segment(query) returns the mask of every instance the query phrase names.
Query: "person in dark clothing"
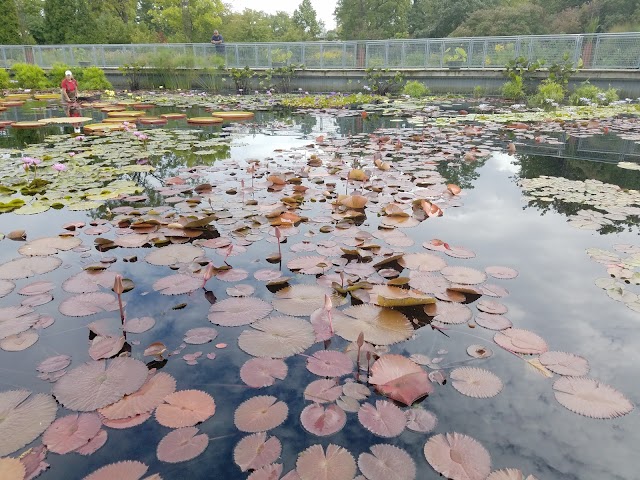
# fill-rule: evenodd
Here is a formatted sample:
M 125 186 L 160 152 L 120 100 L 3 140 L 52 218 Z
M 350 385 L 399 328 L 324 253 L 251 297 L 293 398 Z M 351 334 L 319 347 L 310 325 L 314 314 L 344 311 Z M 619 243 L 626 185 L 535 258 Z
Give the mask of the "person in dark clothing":
M 224 41 L 223 36 L 219 34 L 218 30 L 214 30 L 213 35 L 211 39 L 211 43 L 215 45 L 215 48 L 216 54 L 220 55 L 224 55 L 225 48 L 224 45 Z

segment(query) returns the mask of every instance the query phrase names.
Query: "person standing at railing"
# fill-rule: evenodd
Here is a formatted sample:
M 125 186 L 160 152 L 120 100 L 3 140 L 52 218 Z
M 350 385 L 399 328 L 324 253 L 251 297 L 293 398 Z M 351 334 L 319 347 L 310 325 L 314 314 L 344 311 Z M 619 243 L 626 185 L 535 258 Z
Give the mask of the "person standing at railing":
M 65 73 L 65 78 L 62 80 L 61 85 L 62 101 L 67 104 L 71 103 L 75 103 L 77 99 L 78 87 L 78 83 L 69 69 Z
M 218 30 L 214 30 L 213 35 L 211 39 L 211 43 L 215 45 L 215 48 L 216 54 L 220 55 L 224 55 L 224 48 L 225 50 L 223 36 L 219 34 Z

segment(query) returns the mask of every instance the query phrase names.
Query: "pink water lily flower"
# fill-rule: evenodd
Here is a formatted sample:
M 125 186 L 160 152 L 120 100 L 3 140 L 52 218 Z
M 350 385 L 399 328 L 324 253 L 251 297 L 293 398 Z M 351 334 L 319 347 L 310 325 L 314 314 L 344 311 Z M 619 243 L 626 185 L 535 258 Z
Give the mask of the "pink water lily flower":
M 22 162 L 24 163 L 25 167 L 31 166 L 35 166 L 39 165 L 42 161 L 42 160 L 37 158 L 31 157 L 22 157 Z
M 65 171 L 67 169 L 66 165 L 65 165 L 61 163 L 56 163 L 52 165 L 52 167 L 53 169 L 59 172 Z

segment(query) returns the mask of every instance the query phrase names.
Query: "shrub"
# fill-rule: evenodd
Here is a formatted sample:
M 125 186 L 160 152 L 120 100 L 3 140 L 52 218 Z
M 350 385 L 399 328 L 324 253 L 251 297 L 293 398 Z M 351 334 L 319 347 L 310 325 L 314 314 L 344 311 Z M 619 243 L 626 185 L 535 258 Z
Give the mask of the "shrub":
M 278 90 L 282 93 L 289 93 L 291 88 L 291 81 L 295 76 L 298 70 L 304 70 L 304 65 L 289 64 L 289 65 L 275 68 L 271 70 L 269 77 L 270 82 L 271 77 L 275 75 L 279 78 L 278 85 Z
M 10 76 L 8 72 L 4 69 L 0 68 L 0 89 L 5 89 L 10 87 Z
M 236 91 L 240 93 L 247 93 L 249 90 L 251 80 L 254 76 L 255 72 L 251 70 L 247 65 L 243 68 L 232 68 L 227 70 L 229 76 L 235 84 Z
M 576 65 L 572 60 L 569 59 L 569 54 L 565 53 L 562 61 L 553 63 L 548 69 L 549 75 L 549 80 L 554 83 L 561 85 L 563 89 L 566 88 L 570 79 L 583 65 L 581 58 Z
M 576 88 L 570 96 L 569 100 L 570 104 L 575 105 L 586 105 L 594 103 L 597 103 L 597 95 L 602 91 L 597 87 L 593 85 L 586 81 Z
M 513 100 L 519 100 L 525 97 L 525 93 L 524 88 L 522 77 L 516 74 L 510 81 L 505 83 L 502 88 L 502 95 L 508 99 Z
M 107 79 L 103 70 L 98 67 L 88 67 L 84 69 L 81 81 L 79 83 L 80 88 L 84 90 L 98 90 L 113 89 L 112 85 Z
M 129 90 L 135 91 L 141 88 L 142 81 L 146 78 L 145 69 L 146 63 L 141 62 L 139 63 L 125 64 L 117 68 L 123 73 L 123 77 L 127 78 L 129 86 Z
M 473 92 L 473 97 L 476 98 L 480 98 L 486 96 L 487 91 L 486 87 L 479 85 L 478 85 L 474 87 Z
M 403 90 L 403 94 L 408 95 L 413 98 L 420 98 L 429 95 L 430 91 L 429 88 L 422 83 L 417 81 L 410 81 L 405 84 Z
M 563 101 L 565 94 L 563 85 L 548 79 L 542 82 L 538 87 L 537 91 L 538 93 L 531 98 L 531 103 L 537 106 L 547 109 L 554 109 Z
M 81 81 L 83 73 L 82 69 L 79 67 L 73 67 L 73 68 L 68 65 L 60 63 L 54 63 L 50 71 L 45 74 L 51 86 L 55 87 L 59 87 L 62 81 L 65 77 L 65 71 L 70 70 L 72 71 L 75 79 L 79 82 Z
M 618 90 L 614 88 L 610 88 L 603 92 L 604 96 L 604 104 L 607 105 L 611 103 L 619 100 Z
M 606 90 L 603 90 L 591 84 L 587 81 L 585 82 L 575 89 L 571 95 L 569 100 L 572 105 L 591 105 L 595 104 L 600 105 L 608 105 L 618 100 L 619 98 L 616 88 L 610 88 Z
M 22 88 L 42 89 L 47 88 L 49 84 L 44 71 L 40 66 L 22 63 L 16 63 L 11 68 L 18 82 L 18 86 Z
M 366 72 L 365 80 L 368 84 L 365 88 L 375 94 L 381 95 L 385 95 L 392 93 L 400 88 L 400 86 L 404 80 L 404 76 L 401 71 L 396 71 L 393 77 L 389 75 L 389 69 L 382 69 L 378 70 L 374 68 L 368 68 L 364 71 Z

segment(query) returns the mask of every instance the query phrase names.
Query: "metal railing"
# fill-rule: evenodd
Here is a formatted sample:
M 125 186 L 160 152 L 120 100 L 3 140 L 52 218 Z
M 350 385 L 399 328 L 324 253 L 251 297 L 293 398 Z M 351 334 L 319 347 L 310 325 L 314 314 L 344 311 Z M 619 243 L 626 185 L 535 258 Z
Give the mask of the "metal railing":
M 584 69 L 622 70 L 640 69 L 640 33 L 621 33 L 617 34 L 593 34 L 417 39 L 375 41 L 252 43 L 232 43 L 219 47 L 209 44 L 128 44 L 0 46 L 0 67 L 9 68 L 16 62 L 34 63 L 46 69 L 59 62 L 71 66 L 93 65 L 103 68 L 114 68 L 126 65 L 192 67 L 203 68 L 223 65 L 230 67 L 270 68 L 300 63 L 309 69 L 357 69 L 373 67 L 398 69 L 463 68 L 502 68 L 508 60 L 523 56 L 533 61 L 543 59 L 547 65 L 563 60 L 566 56 L 574 62 L 582 61 Z

